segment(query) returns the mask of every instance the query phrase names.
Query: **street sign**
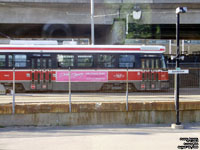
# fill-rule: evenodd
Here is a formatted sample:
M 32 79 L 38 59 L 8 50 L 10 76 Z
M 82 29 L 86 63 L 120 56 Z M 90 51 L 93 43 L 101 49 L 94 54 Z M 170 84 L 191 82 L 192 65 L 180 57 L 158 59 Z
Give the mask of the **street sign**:
M 178 70 L 168 70 L 168 74 L 189 74 L 189 70 L 187 69 L 182 70 L 176 69 Z

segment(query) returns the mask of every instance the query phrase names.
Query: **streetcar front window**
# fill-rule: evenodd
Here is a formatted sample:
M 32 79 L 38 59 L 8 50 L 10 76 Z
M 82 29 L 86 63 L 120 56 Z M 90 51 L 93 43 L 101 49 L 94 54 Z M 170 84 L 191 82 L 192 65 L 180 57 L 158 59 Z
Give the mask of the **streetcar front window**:
M 5 67 L 6 61 L 6 56 L 4 55 L 0 55 L 0 67 Z
M 163 55 L 162 55 L 161 59 L 162 69 L 166 69 L 167 68 L 166 65 L 165 59 Z

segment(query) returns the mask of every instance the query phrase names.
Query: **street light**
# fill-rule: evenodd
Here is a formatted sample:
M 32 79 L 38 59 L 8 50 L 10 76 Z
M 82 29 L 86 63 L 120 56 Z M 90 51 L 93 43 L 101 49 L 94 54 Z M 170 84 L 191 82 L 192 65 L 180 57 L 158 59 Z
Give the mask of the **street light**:
M 187 11 L 187 7 L 179 7 L 177 8 L 176 9 L 176 15 L 177 19 L 176 28 L 176 37 L 177 43 L 176 58 L 175 56 L 176 60 L 176 70 L 180 70 L 179 60 L 180 60 L 179 42 L 179 37 L 180 25 L 179 27 L 180 21 L 180 13 L 186 13 Z M 174 88 L 175 92 L 174 90 L 175 97 L 175 101 L 176 117 L 176 125 L 181 125 L 181 123 L 179 119 L 179 74 L 177 73 L 175 73 L 175 90 Z

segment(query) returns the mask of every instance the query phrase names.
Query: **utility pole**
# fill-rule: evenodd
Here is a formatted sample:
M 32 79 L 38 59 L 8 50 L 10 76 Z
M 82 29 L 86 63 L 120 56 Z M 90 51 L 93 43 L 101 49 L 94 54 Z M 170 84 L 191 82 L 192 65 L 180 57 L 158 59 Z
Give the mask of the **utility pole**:
M 94 31 L 94 0 L 91 0 L 91 45 L 94 45 L 95 44 Z

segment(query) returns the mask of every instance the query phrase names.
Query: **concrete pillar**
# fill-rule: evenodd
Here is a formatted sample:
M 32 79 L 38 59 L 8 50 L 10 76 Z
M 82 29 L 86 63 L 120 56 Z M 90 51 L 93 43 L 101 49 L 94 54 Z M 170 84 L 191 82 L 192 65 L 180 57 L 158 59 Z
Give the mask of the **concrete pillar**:
M 112 26 L 111 39 L 111 44 L 124 44 L 126 36 L 125 31 L 126 33 L 125 26 L 126 28 L 125 21 L 114 21 L 113 28 Z

